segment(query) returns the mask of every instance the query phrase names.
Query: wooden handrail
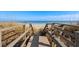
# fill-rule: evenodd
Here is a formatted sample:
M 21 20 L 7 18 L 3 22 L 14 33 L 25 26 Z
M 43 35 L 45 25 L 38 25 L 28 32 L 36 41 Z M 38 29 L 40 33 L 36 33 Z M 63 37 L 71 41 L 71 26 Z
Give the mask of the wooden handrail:
M 25 40 L 24 41 L 21 45 L 21 47 L 23 47 L 27 40 L 28 39 L 29 39 L 30 35 L 31 37 L 32 31 L 29 35 L 29 36 L 25 37 Z
M 11 32 L 15 32 L 15 30 L 12 30 L 8 32 L 2 34 L 2 36 L 6 36 L 5 35 Z
M 47 25 L 51 24 L 55 25 L 56 24 L 61 25 L 72 26 L 79 27 L 79 25 L 68 24 L 64 24 L 56 23 L 50 23 Z
M 55 43 L 59 46 L 67 47 L 66 46 L 64 43 L 64 42 L 59 41 L 62 39 L 56 37 L 55 35 L 53 40 L 52 35 L 53 34 L 49 33 L 49 30 L 46 30 L 47 33 Z M 74 36 L 73 35 L 72 33 L 69 33 L 69 31 L 65 31 L 64 28 L 64 27 L 60 29 L 60 27 L 55 27 L 55 26 L 53 27 L 57 29 L 61 32 L 65 32 L 70 35 L 70 36 Z M 70 45 L 75 46 L 75 44 L 72 44 L 74 43 L 68 40 L 64 37 L 61 35 L 64 39 L 66 42 L 70 42 Z M 49 25 L 49 24 L 48 23 L 48 25 Z M 46 27 L 45 26 L 45 28 L 46 28 Z
M 27 33 L 30 33 L 31 30 L 31 34 L 30 35 L 33 34 L 33 28 L 32 25 L 30 24 L 29 28 L 27 30 L 25 30 L 25 24 L 23 28 L 24 29 L 24 33 L 19 36 L 19 37 L 13 40 L 12 42 L 7 45 L 6 47 L 13 47 L 16 43 L 19 42 L 21 39 L 24 38 L 24 41 L 21 46 L 24 46 L 25 42 L 26 42 L 26 40 L 30 37 L 29 35 L 26 37 Z M 13 27 L 8 27 L 8 28 L 5 28 L 0 30 L 0 46 L 2 46 L 2 40 L 3 39 L 2 36 L 5 36 L 7 34 L 11 32 L 15 32 L 16 29 L 16 26 L 13 26 Z M 10 30 L 10 32 L 5 32 L 5 33 L 3 33 L 4 31 Z M 10 35 L 10 37 L 12 37 L 12 35 L 15 35 L 15 34 Z M 8 39 L 8 37 L 5 38 L 5 39 Z M 17 35 L 17 34 L 16 34 Z M 25 38 L 24 37 L 25 37 Z
M 29 29 L 26 31 L 20 36 L 12 42 L 6 46 L 8 47 L 12 47 L 21 39 L 27 34 L 25 33 L 29 33 L 27 32 L 31 30 Z
M 56 38 L 54 35 L 54 40 L 52 36 L 49 32 L 46 33 L 49 35 L 53 42 L 56 42 L 54 43 L 58 45 L 56 46 L 65 47 L 67 46 L 62 42 L 61 42 L 59 38 Z
M 0 30 L 0 46 L 2 46 L 2 34 L 3 36 L 2 31 L 4 31 L 12 29 L 14 30 L 16 28 L 12 27 L 8 27 L 10 28 L 5 28 Z

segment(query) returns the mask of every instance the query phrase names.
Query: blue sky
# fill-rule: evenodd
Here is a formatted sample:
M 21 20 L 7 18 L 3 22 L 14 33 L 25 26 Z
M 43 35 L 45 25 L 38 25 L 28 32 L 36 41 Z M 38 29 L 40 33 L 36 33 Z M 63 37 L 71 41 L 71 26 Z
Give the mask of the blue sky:
M 0 11 L 0 21 L 78 21 L 79 19 L 79 11 Z

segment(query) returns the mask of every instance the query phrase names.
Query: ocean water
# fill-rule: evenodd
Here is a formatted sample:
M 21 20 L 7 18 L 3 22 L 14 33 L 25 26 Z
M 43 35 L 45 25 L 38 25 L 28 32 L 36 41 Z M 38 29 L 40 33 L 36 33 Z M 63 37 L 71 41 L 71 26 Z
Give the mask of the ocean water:
M 33 24 L 45 24 L 50 23 L 54 23 L 67 24 L 78 24 L 79 22 L 75 21 L 21 21 L 21 23 L 25 23 L 26 25 L 26 23 Z

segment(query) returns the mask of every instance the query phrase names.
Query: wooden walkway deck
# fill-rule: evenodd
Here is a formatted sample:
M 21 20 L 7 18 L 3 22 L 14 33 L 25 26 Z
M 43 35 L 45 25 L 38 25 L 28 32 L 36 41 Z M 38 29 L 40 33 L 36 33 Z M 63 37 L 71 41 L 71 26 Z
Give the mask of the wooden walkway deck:
M 40 33 L 37 33 L 31 37 L 27 45 L 27 47 L 50 47 L 50 44 L 46 36 L 40 36 Z
M 50 44 L 46 36 L 39 36 L 39 47 L 50 47 Z
M 74 47 L 79 46 L 79 39 L 78 41 L 79 37 L 79 33 L 78 30 L 79 32 L 79 27 L 78 26 L 76 27 L 75 25 L 75 27 L 71 25 L 72 26 L 68 25 L 58 26 L 60 25 L 58 24 L 59 25 L 47 24 L 46 25 L 44 28 L 44 29 L 37 31 L 35 31 L 31 24 L 30 24 L 28 29 L 26 31 L 25 29 L 25 25 L 23 25 L 23 32 L 21 33 L 16 31 L 16 27 L 5 28 L 5 29 L 0 30 L 0 46 L 3 47 Z M 73 30 L 71 32 L 71 29 L 75 29 Z M 75 32 L 76 30 L 77 32 L 78 33 Z M 68 28 L 65 27 L 67 26 Z M 52 26 L 49 26 L 50 25 Z M 17 35 L 19 36 L 16 36 Z

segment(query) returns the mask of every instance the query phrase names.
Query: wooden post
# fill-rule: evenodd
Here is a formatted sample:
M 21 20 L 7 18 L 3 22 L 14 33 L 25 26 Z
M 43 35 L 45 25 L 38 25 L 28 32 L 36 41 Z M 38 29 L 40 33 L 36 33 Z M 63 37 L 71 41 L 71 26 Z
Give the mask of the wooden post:
M 2 32 L 0 30 L 0 47 L 2 47 Z
M 32 32 L 33 35 L 34 33 L 34 31 L 31 23 L 29 27 L 31 28 Z
M 46 24 L 43 30 L 44 31 L 48 25 L 49 24 Z

